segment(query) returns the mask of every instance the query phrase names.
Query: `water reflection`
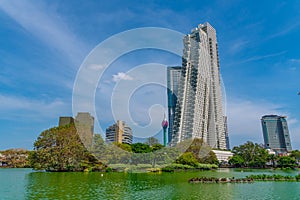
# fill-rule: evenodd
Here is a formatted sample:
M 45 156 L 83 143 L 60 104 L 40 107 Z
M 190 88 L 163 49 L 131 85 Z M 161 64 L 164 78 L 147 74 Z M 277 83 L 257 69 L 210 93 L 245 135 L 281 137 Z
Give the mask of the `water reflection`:
M 33 172 L 26 175 L 26 199 L 105 199 L 156 199 L 211 199 L 215 200 L 220 199 L 297 199 L 300 195 L 300 182 L 256 182 L 252 184 L 245 183 L 227 184 L 189 184 L 188 180 L 193 177 L 200 176 L 229 177 L 244 177 L 252 172 L 239 172 L 232 170 L 220 170 L 218 171 L 188 172 L 178 173 L 147 174 L 139 173 L 104 173 L 102 177 L 100 173 L 59 173 Z M 267 171 L 258 171 L 258 173 L 272 173 Z

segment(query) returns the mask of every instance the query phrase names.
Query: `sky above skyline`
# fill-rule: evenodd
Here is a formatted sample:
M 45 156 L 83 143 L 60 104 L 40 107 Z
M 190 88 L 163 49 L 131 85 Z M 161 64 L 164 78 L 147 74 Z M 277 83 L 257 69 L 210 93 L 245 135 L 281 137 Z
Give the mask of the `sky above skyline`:
M 81 65 L 92 50 L 99 44 L 114 35 L 131 29 L 147 27 L 161 27 L 187 34 L 200 23 L 209 22 L 217 32 L 221 72 L 226 92 L 226 112 L 228 119 L 230 143 L 231 147 L 244 143 L 249 140 L 259 143 L 263 143 L 260 119 L 263 115 L 274 114 L 287 116 L 293 149 L 300 149 L 300 95 L 297 95 L 300 90 L 300 38 L 300 2 L 295 0 L 287 1 L 203 1 L 114 1 L 88 1 L 78 0 L 70 1 L 54 0 L 50 1 L 10 0 L 1 0 L 0 5 L 0 142 L 0 150 L 11 148 L 21 148 L 32 149 L 33 143 L 42 131 L 57 125 L 59 116 L 71 116 L 73 87 Z M 133 81 L 138 74 L 132 70 L 137 68 L 146 69 L 145 74 L 155 74 L 147 63 L 157 63 L 164 66 L 182 65 L 180 56 L 156 49 L 143 49 L 127 53 L 112 62 L 100 79 L 95 94 L 95 110 L 100 125 L 95 132 L 100 132 L 113 123 L 114 119 L 110 106 L 113 92 L 120 81 Z M 152 112 L 155 122 L 164 119 L 160 109 L 167 106 L 165 89 L 159 85 L 141 87 L 133 94 L 128 107 L 136 123 L 145 126 L 151 121 L 148 112 Z M 103 66 L 91 65 L 94 70 L 100 70 Z M 161 108 L 153 106 L 161 104 Z

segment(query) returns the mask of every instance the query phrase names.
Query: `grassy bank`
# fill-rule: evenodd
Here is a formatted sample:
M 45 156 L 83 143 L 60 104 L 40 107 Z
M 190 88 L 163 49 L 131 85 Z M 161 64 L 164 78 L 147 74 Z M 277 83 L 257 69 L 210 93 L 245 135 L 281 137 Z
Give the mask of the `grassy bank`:
M 196 170 L 208 170 L 217 169 L 218 167 L 217 165 L 213 164 L 198 164 L 195 166 L 173 163 L 174 164 L 166 165 L 157 165 L 154 167 L 150 164 L 139 164 L 135 165 L 123 164 L 110 164 L 106 170 L 108 172 L 173 172 L 177 171 Z

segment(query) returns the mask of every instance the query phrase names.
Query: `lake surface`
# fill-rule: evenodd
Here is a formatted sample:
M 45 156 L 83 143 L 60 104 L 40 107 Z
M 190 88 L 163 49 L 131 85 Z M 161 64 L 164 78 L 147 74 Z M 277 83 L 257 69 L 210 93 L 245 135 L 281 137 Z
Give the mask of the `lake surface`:
M 132 173 L 100 173 L 96 172 L 92 173 L 62 173 L 36 172 L 29 169 L 0 169 L 0 199 L 6 200 L 25 199 L 109 199 L 151 199 L 155 200 L 166 199 L 228 199 L 287 199 L 300 199 L 300 182 L 261 182 L 247 183 L 201 184 L 189 184 L 188 179 L 198 176 L 231 177 L 244 177 L 251 174 L 261 174 L 263 173 L 270 174 L 274 173 L 295 176 L 300 171 L 260 170 L 247 170 L 221 169 L 214 171 L 186 172 L 156 174 Z

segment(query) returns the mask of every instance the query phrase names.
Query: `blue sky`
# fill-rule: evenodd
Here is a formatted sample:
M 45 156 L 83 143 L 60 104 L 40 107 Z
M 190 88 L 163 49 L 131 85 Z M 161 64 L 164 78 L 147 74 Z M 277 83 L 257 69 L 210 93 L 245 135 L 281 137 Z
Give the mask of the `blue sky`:
M 171 29 L 186 34 L 200 23 L 209 22 L 217 31 L 221 71 L 226 90 L 227 101 L 226 108 L 228 119 L 231 146 L 242 144 L 248 140 L 263 143 L 260 119 L 263 114 L 278 114 L 287 115 L 293 148 L 300 149 L 300 98 L 297 94 L 300 90 L 300 11 L 300 1 L 224 1 L 127 1 L 71 1 L 53 0 L 49 1 L 1 0 L 0 5 L 0 132 L 0 149 L 18 147 L 31 149 L 34 141 L 41 131 L 57 125 L 59 116 L 72 115 L 72 92 L 77 73 L 86 56 L 100 43 L 111 36 L 130 29 L 145 27 L 161 27 Z M 113 122 L 110 106 L 110 98 L 114 87 L 119 80 L 132 80 L 127 72 L 138 66 L 149 63 L 159 63 L 165 65 L 181 65 L 180 57 L 166 52 L 150 49 L 138 50 L 122 56 L 113 62 L 100 80 L 95 96 L 97 116 L 103 130 Z M 140 125 L 149 123 L 148 108 L 157 103 L 165 106 L 165 98 L 164 89 L 160 86 L 145 86 L 136 91 L 130 105 L 132 116 Z M 153 109 L 154 116 L 160 117 L 158 110 Z

